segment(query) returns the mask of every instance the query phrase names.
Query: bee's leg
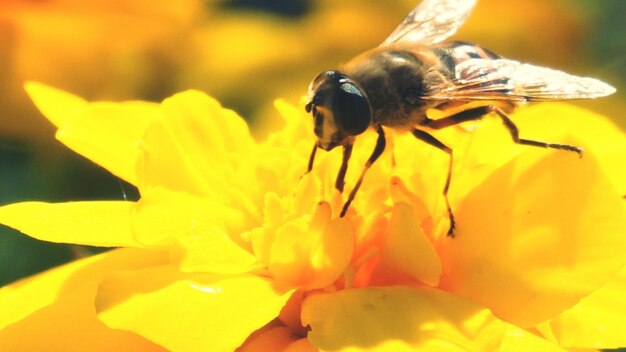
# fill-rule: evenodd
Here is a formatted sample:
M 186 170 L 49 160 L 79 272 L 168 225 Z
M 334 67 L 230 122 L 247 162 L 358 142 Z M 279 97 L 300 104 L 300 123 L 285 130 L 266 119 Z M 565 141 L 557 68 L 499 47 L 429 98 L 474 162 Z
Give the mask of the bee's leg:
M 374 149 L 370 157 L 366 163 L 364 168 L 356 184 L 350 193 L 347 200 L 344 205 L 340 214 L 340 217 L 344 217 L 347 211 L 357 192 L 360 187 L 366 172 L 372 165 L 380 156 L 384 150 L 386 145 L 386 141 L 384 132 L 381 126 L 377 126 L 376 131 L 377 129 L 378 136 L 376 144 Z
M 316 156 L 316 152 L 318 148 L 318 146 L 317 141 L 314 145 L 314 146 L 310 155 L 310 156 L 307 168 L 305 175 L 311 172 L 313 168 L 315 156 Z
M 519 138 L 519 132 L 517 127 L 511 119 L 502 111 L 498 107 L 493 107 L 493 111 L 497 113 L 509 131 L 515 143 L 525 145 L 556 149 L 568 151 L 577 153 L 581 159 L 583 155 L 583 149 L 575 146 L 563 144 L 549 143 L 539 141 L 524 139 Z
M 343 146 L 343 154 L 342 163 L 340 168 L 336 179 L 335 188 L 341 193 L 343 192 L 345 183 L 344 181 L 345 177 L 348 167 L 348 163 L 352 153 L 353 143 L 349 142 Z
M 443 191 L 443 195 L 445 200 L 450 222 L 450 226 L 447 235 L 454 238 L 455 220 L 451 208 L 448 197 L 448 191 L 450 186 L 451 180 L 453 161 L 453 150 L 441 142 L 433 136 L 424 131 L 417 129 L 413 129 L 412 132 L 413 135 L 420 140 L 445 152 L 449 155 L 449 163 L 447 176 L 445 185 Z
M 440 129 L 448 127 L 459 124 L 465 122 L 478 120 L 482 118 L 486 115 L 493 111 L 493 106 L 482 106 L 478 107 L 469 109 L 456 113 L 452 115 L 434 120 L 428 119 L 423 125 L 433 129 Z
M 526 145 L 563 150 L 578 153 L 581 158 L 583 151 L 581 148 L 569 145 L 561 144 L 549 143 L 519 138 L 519 132 L 517 127 L 511 119 L 499 108 L 492 105 L 469 109 L 453 115 L 435 120 L 428 120 L 422 125 L 435 129 L 440 129 L 468 121 L 477 120 L 492 112 L 494 112 L 500 117 L 510 133 L 515 143 Z
M 343 191 L 345 182 L 344 181 L 348 166 L 348 162 L 351 156 L 353 145 L 352 143 L 347 143 L 349 144 L 344 145 L 343 154 L 343 158 L 341 166 L 336 180 L 335 187 L 341 194 Z M 313 168 L 316 152 L 319 144 L 315 143 L 310 156 L 307 168 L 305 175 L 311 172 Z

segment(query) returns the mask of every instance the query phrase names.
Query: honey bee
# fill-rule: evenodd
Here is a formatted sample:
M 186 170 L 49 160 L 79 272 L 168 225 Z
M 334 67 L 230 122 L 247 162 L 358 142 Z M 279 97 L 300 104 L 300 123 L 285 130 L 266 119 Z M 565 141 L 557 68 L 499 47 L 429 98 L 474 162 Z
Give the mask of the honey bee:
M 519 103 L 597 98 L 615 93 L 614 87 L 595 79 L 579 77 L 559 71 L 502 58 L 489 50 L 468 42 L 442 42 L 457 31 L 469 16 L 477 0 L 423 0 L 380 45 L 359 55 L 336 70 L 324 71 L 313 79 L 308 89 L 306 111 L 312 114 L 314 121 L 314 132 L 317 138 L 310 156 L 307 171 L 312 170 L 317 149 L 330 150 L 338 146 L 343 146 L 343 158 L 334 187 L 343 193 L 345 177 L 355 138 L 369 128 L 375 130 L 378 136 L 374 149 L 341 211 L 340 216 L 344 217 L 362 182 L 367 171 L 383 152 L 386 145 L 385 128 L 410 132 L 418 139 L 443 151 L 449 156 L 449 164 L 443 194 L 450 222 L 448 236 L 454 237 L 455 221 L 447 195 L 450 187 L 453 161 L 453 150 L 428 132 L 479 119 L 491 113 L 501 119 L 515 143 L 575 152 L 582 156 L 583 150 L 575 146 L 545 142 L 521 138 L 515 124 L 508 116 Z M 431 119 L 427 114 L 430 108 L 449 112 L 452 107 L 456 111 L 443 118 Z

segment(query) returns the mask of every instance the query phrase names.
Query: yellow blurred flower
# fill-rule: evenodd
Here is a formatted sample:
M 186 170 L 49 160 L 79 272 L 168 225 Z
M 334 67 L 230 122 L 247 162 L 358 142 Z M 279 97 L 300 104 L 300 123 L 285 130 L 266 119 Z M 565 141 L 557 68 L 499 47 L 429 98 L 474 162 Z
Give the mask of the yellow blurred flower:
M 320 153 L 313 172 L 303 176 L 313 138 L 310 119 L 302 110 L 279 100 L 275 105 L 285 122 L 263 142 L 254 141 L 242 118 L 199 91 L 182 92 L 162 102 L 90 103 L 70 94 L 32 82 L 26 88 L 40 111 L 58 127 L 57 137 L 62 143 L 139 188 L 142 198 L 137 202 L 124 201 L 51 203 L 27 202 L 0 207 L 0 222 L 42 240 L 120 248 L 76 262 L 0 289 L 0 350 L 61 350 L 110 349 L 197 351 L 307 351 L 522 350 L 527 351 L 626 346 L 626 338 L 618 333 L 626 322 L 620 306 L 605 304 L 604 297 L 623 301 L 625 274 L 618 274 L 626 262 L 626 208 L 621 198 L 626 192 L 626 137 L 603 117 L 565 104 L 547 104 L 521 109 L 515 116 L 524 135 L 585 146 L 587 152 L 582 160 L 573 154 L 514 145 L 498 121 L 484 120 L 472 134 L 463 129 L 446 129 L 437 135 L 455 147 L 456 162 L 450 196 L 458 223 L 457 239 L 445 237 L 448 221 L 441 194 L 447 162 L 446 155 L 405 135 L 394 135 L 393 143 L 369 173 L 346 218 L 337 218 L 343 199 L 333 187 L 341 152 Z M 371 151 L 375 137 L 366 133 L 357 143 L 347 178 L 349 189 Z
M 305 15 L 289 17 L 228 5 L 242 1 L 211 1 L 189 0 L 166 2 L 118 0 L 111 1 L 49 0 L 5 0 L 0 3 L 0 64 L 7 71 L 0 79 L 0 104 L 20 119 L 0 119 L 0 135 L 5 138 L 47 137 L 50 130 L 40 119 L 19 87 L 26 80 L 37 80 L 76 92 L 93 99 L 160 98 L 182 89 L 192 87 L 207 91 L 227 105 L 249 113 L 250 120 L 265 120 L 275 114 L 265 106 L 272 97 L 281 96 L 295 100 L 321 67 L 332 67 L 381 42 L 416 4 L 418 0 L 390 0 L 383 2 L 371 0 L 318 0 L 311 3 Z M 479 43 L 504 56 L 576 72 L 581 63 L 585 30 L 593 26 L 579 8 L 557 1 L 533 0 L 517 1 L 512 4 L 496 0 L 480 0 L 472 17 L 455 38 Z M 541 36 L 533 35 L 532 29 L 547 27 Z M 618 101 L 617 95 L 601 102 Z M 580 71 L 590 71 L 588 61 Z
M 4 72 L 0 79 L 0 104 L 8 115 L 20 117 L 0 119 L 0 137 L 15 139 L 48 136 L 51 130 L 39 117 L 21 88 L 25 80 L 36 80 L 78 91 L 87 96 L 112 98 L 146 96 L 162 96 L 173 89 L 162 83 L 176 80 L 175 69 L 188 59 L 182 44 L 193 30 L 204 9 L 203 3 L 198 0 L 182 0 L 175 3 L 158 1 L 136 0 L 86 0 L 5 0 L 0 2 L 0 64 Z

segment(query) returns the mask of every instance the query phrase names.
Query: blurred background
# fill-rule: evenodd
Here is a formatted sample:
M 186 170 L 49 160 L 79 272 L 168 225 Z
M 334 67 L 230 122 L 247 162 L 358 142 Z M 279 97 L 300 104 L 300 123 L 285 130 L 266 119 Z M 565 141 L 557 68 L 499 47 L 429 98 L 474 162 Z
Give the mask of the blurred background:
M 189 0 L 167 1 L 132 0 L 0 0 L 0 205 L 27 200 L 61 201 L 78 200 L 122 200 L 125 192 L 129 199 L 137 199 L 137 192 L 104 170 L 68 150 L 54 139 L 54 129 L 36 110 L 22 88 L 24 80 L 35 80 L 66 90 L 91 100 L 143 100 L 158 101 L 179 91 L 191 88 L 199 89 L 219 99 L 224 105 L 237 111 L 254 126 L 276 117 L 271 104 L 274 99 L 283 97 L 297 104 L 312 77 L 324 69 L 331 68 L 380 43 L 420 0 L 289 0 Z M 471 18 L 455 37 L 480 44 L 505 57 L 602 79 L 617 87 L 618 93 L 609 98 L 585 102 L 581 105 L 609 116 L 622 128 L 626 128 L 626 100 L 621 92 L 626 91 L 626 0 L 480 0 Z M 39 242 L 0 225 L 0 286 L 45 269 L 99 251 L 93 248 Z

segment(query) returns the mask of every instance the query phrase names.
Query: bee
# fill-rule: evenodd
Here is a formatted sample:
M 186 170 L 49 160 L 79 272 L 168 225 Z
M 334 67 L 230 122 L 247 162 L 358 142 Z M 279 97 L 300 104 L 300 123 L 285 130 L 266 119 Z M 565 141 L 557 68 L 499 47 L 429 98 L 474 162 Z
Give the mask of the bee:
M 309 85 L 305 110 L 312 115 L 317 139 L 310 155 L 307 172 L 312 170 L 317 148 L 329 151 L 338 146 L 343 146 L 343 157 L 334 188 L 343 193 L 345 176 L 356 137 L 368 129 L 373 129 L 378 135 L 375 147 L 341 210 L 340 217 L 344 216 L 362 183 L 367 171 L 381 155 L 386 145 L 385 128 L 410 132 L 418 139 L 446 153 L 450 157 L 443 193 L 450 223 L 447 236 L 454 237 L 455 219 L 447 196 L 451 181 L 454 150 L 427 132 L 479 119 L 491 114 L 500 118 L 515 143 L 574 152 L 582 156 L 583 149 L 571 145 L 551 143 L 521 138 L 514 122 L 508 116 L 519 103 L 587 99 L 606 96 L 616 92 L 613 87 L 596 79 L 580 77 L 563 72 L 503 58 L 487 49 L 471 43 L 461 41 L 443 42 L 453 35 L 469 16 L 477 0 L 423 0 L 379 46 L 361 54 L 337 69 L 321 72 Z M 453 107 L 455 111 L 442 118 L 432 119 L 426 114 L 431 108 L 450 113 Z

